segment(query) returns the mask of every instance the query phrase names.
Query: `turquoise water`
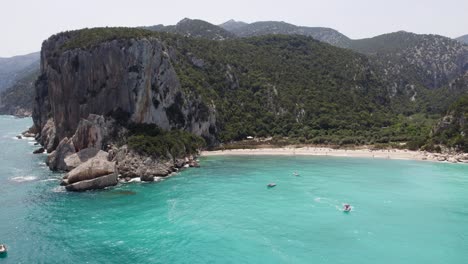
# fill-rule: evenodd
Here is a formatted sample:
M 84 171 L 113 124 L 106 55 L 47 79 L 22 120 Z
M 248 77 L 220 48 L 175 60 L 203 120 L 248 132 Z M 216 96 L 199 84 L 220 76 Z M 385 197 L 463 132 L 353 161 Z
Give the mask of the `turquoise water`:
M 36 148 L 31 141 L 14 139 L 14 135 L 30 126 L 31 120 L 0 116 L 0 242 L 9 245 L 9 254 L 0 263 L 259 263 L 468 263 L 468 166 L 442 163 L 321 157 L 213 157 L 201 159 L 202 168 L 185 171 L 160 183 L 121 185 L 110 190 L 81 193 L 67 193 L 57 186 L 60 174 L 51 173 L 42 164 L 46 156 L 30 154 Z M 351 203 L 355 209 L 347 215 L 340 211 L 342 203 Z M 277 182 L 276 188 L 266 189 L 268 182 Z M 291 174 L 295 169 L 301 174 L 297 178 Z

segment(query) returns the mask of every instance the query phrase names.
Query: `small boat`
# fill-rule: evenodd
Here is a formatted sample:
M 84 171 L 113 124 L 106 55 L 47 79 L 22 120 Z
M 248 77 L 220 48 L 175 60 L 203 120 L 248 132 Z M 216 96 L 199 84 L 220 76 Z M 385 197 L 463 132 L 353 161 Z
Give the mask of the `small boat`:
M 275 187 L 276 185 L 276 183 L 270 183 L 266 186 L 269 188 Z
M 352 208 L 349 204 L 345 204 L 343 208 L 343 212 L 347 212 L 346 213 L 351 211 L 352 209 Z
M 300 174 L 295 171 L 294 173 L 293 171 L 293 175 L 296 176 L 300 176 Z
M 0 257 L 5 256 L 6 256 L 7 252 L 7 248 L 4 244 L 0 244 Z

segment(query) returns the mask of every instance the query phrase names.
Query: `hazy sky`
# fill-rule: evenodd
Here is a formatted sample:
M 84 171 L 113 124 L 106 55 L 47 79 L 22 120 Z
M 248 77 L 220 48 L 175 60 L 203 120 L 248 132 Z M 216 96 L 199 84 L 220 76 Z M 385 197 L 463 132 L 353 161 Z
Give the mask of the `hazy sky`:
M 454 37 L 468 34 L 468 0 L 309 0 L 285 0 L 281 1 L 271 0 L 194 0 L 190 1 L 170 0 L 79 0 L 75 1 L 59 0 L 0 0 L 0 34 L 2 38 L 0 46 L 0 58 L 29 53 L 40 50 L 42 41 L 55 33 L 66 30 L 100 26 L 135 26 L 161 24 L 174 24 L 185 17 L 202 19 L 215 24 L 219 24 L 231 18 L 247 22 L 270 20 L 284 21 L 298 25 L 331 27 L 352 38 L 362 38 L 402 30 L 418 33 L 431 33 Z

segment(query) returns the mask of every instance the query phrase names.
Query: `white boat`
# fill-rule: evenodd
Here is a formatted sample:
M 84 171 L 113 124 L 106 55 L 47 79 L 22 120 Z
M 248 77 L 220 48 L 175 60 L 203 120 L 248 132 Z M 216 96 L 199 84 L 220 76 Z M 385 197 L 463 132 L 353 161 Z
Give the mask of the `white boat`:
M 7 252 L 7 248 L 4 244 L 0 244 L 0 255 L 5 255 Z

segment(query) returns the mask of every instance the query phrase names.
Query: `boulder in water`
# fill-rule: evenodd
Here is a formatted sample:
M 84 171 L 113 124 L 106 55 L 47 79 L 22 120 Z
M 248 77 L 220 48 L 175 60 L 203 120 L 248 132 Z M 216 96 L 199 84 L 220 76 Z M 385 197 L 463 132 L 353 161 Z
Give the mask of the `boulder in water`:
M 102 189 L 109 186 L 115 186 L 118 182 L 118 175 L 115 162 L 109 162 L 106 157 L 100 156 L 96 156 L 92 158 L 81 164 L 67 174 L 63 183 L 66 184 L 66 189 L 69 191 L 82 191 L 98 189 Z
M 33 154 L 39 154 L 44 153 L 45 149 L 42 147 L 38 149 L 34 151 L 33 150 Z

